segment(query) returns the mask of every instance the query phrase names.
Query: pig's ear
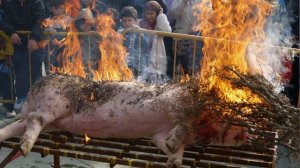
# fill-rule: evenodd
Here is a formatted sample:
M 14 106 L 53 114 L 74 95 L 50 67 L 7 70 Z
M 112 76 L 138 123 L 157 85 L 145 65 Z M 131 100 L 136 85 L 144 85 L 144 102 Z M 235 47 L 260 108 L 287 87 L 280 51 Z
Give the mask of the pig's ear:
M 246 140 L 248 137 L 247 133 L 243 131 L 239 133 L 235 136 L 235 140 L 240 141 Z
M 235 136 L 236 144 L 238 146 L 250 144 L 252 139 L 253 139 L 253 136 L 252 135 L 248 133 L 248 129 L 243 127 L 241 130 L 242 131 Z
M 219 131 L 216 127 L 214 127 L 212 122 L 208 120 L 204 122 L 202 122 L 202 121 L 197 124 L 195 128 L 195 131 L 198 143 L 205 144 L 215 143 L 216 142 L 221 140 L 218 138 L 220 132 Z M 212 142 L 213 141 L 215 142 Z

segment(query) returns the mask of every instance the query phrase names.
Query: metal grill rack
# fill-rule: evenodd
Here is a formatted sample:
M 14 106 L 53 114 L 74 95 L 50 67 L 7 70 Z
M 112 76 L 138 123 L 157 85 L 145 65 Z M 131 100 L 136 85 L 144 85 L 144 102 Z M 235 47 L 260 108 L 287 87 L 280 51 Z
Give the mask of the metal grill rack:
M 151 168 L 164 168 L 167 161 L 168 157 L 152 144 L 150 140 L 146 139 L 92 139 L 86 143 L 85 137 L 72 135 L 69 133 L 41 133 L 32 150 L 32 152 L 40 153 L 42 157 L 49 155 L 53 155 L 54 159 L 54 168 L 60 168 L 60 156 L 109 163 L 111 168 L 112 168 L 116 165 L 124 165 L 136 167 Z M 247 146 L 237 147 L 205 146 L 195 146 L 185 150 L 183 162 L 183 167 L 229 168 L 246 167 L 266 167 L 271 168 L 275 167 L 276 146 L 270 147 Z M 2 147 L 12 148 L 13 150 L 3 161 L 0 165 L 1 168 L 17 157 L 21 156 L 19 149 L 20 137 L 14 137 L 0 143 Z

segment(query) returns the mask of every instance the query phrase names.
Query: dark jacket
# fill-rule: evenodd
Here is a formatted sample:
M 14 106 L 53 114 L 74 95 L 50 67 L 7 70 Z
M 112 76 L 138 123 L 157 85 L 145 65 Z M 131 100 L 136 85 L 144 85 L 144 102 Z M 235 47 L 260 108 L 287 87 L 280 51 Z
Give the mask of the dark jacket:
M 10 36 L 17 31 L 30 31 L 32 32 L 30 38 L 39 41 L 41 40 L 42 32 L 42 28 L 41 23 L 45 18 L 45 8 L 42 0 L 27 0 L 23 2 L 23 4 L 17 0 L 10 0 L 6 5 L 4 10 L 6 18 L 5 19 L 5 24 L 3 28 L 6 33 Z M 23 40 L 27 41 L 26 39 L 26 35 L 24 36 L 20 36 L 23 42 Z

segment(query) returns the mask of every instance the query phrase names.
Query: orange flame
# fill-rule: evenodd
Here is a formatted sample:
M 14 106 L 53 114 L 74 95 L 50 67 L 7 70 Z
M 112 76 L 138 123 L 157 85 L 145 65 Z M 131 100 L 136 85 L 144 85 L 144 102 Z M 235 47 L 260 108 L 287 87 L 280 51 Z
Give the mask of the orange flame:
M 66 7 L 66 13 L 75 18 L 76 16 L 77 18 L 78 13 L 81 8 L 81 5 L 79 0 L 67 0 Z
M 194 30 L 201 31 L 202 36 L 209 37 L 204 39 L 203 55 L 204 55 L 201 66 L 200 79 L 203 81 L 207 81 L 210 89 L 215 89 L 219 97 L 230 102 L 262 102 L 259 98 L 254 97 L 249 90 L 238 88 L 233 88 L 230 83 L 219 76 L 215 75 L 216 71 L 221 70 L 223 66 L 232 66 L 238 69 L 241 73 L 245 74 L 249 73 L 249 69 L 246 58 L 247 47 L 249 43 L 255 39 L 257 41 L 264 38 L 264 26 L 266 21 L 266 17 L 271 13 L 271 6 L 266 0 L 242 0 L 244 1 L 236 0 L 203 0 L 200 4 L 196 5 L 194 9 L 200 9 L 201 15 L 196 15 L 199 25 L 194 26 Z
M 105 14 L 99 14 L 96 18 L 95 26 L 96 30 L 95 32 L 86 32 L 82 33 L 77 31 L 75 24 L 73 22 L 69 27 L 69 31 L 66 36 L 66 38 L 56 43 L 63 47 L 64 47 L 63 52 L 58 56 L 60 64 L 60 67 L 51 66 L 51 71 L 54 72 L 67 74 L 80 76 L 85 78 L 88 77 L 93 77 L 93 80 L 98 81 L 104 80 L 107 81 L 111 81 L 130 80 L 134 78 L 131 71 L 128 67 L 125 60 L 126 56 L 126 49 L 123 45 L 123 36 L 115 32 L 114 28 L 114 21 L 111 15 L 103 13 Z M 91 48 L 89 48 L 89 61 L 88 65 L 83 65 L 87 62 L 82 58 L 87 56 L 82 53 L 85 51 L 81 43 L 83 40 L 79 39 L 79 36 L 89 36 L 87 37 L 98 35 L 101 39 L 98 45 L 98 49 L 100 54 L 99 56 L 93 55 L 94 56 L 102 58 L 97 60 L 98 66 L 97 68 L 91 66 L 96 64 L 94 59 L 91 63 L 90 58 Z M 67 5 L 68 11 L 72 13 L 72 15 L 76 15 L 78 12 L 77 6 L 70 9 L 71 5 Z M 77 4 L 75 0 L 70 1 L 71 2 Z M 89 43 L 95 43 L 90 41 L 89 41 Z M 89 44 L 88 47 L 93 46 Z M 45 22 L 44 24 L 50 24 Z
M 65 48 L 63 52 L 62 52 L 60 56 L 62 65 L 62 67 L 52 67 L 52 71 L 55 72 L 67 74 L 71 75 L 75 75 L 80 76 L 85 78 L 86 76 L 84 69 L 82 58 L 82 53 L 79 40 L 78 37 L 78 33 L 76 32 L 70 31 L 72 32 L 68 32 L 66 37 L 62 44 L 63 46 L 64 44 Z M 74 25 L 74 23 L 71 27 L 71 30 L 75 30 Z
M 126 49 L 123 45 L 123 41 L 124 39 L 122 35 L 117 33 L 113 28 L 114 26 L 114 22 L 112 16 L 108 14 L 101 14 L 96 18 L 97 22 L 96 28 L 102 40 L 99 45 L 99 49 L 101 52 L 101 59 L 99 63 L 98 70 L 93 72 L 95 77 L 94 80 L 110 80 L 108 81 L 117 80 L 131 80 L 133 77 L 131 70 L 128 67 L 125 60 L 126 56 Z

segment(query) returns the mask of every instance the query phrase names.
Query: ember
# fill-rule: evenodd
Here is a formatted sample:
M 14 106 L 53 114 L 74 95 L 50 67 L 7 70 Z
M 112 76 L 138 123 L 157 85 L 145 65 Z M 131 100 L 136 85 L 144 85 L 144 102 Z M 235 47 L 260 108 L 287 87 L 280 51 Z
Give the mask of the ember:
M 92 138 L 88 137 L 85 133 L 84 140 L 84 144 L 88 144 L 88 143 L 91 139 Z

